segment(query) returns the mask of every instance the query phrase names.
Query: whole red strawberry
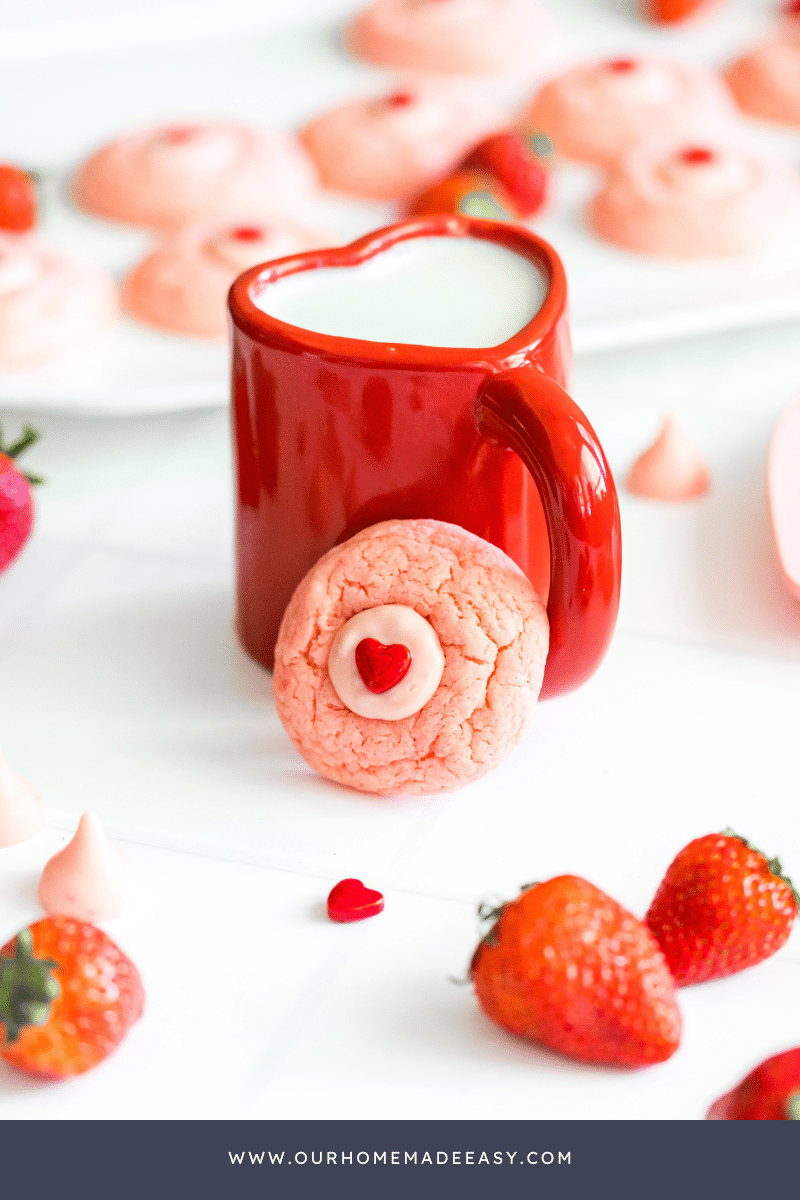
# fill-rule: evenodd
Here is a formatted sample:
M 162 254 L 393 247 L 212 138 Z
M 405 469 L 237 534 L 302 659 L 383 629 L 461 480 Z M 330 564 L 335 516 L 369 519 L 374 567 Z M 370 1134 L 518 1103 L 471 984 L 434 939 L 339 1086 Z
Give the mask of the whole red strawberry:
M 35 226 L 37 216 L 36 192 L 33 181 L 29 175 L 14 166 L 0 163 L 0 229 L 16 232 L 26 232 Z
M 41 482 L 39 477 L 20 473 L 15 464 L 14 459 L 38 439 L 38 435 L 30 426 L 26 426 L 20 438 L 7 448 L 3 446 L 2 433 L 0 429 L 0 572 L 4 569 L 18 554 L 30 534 L 34 519 L 34 507 L 31 485 Z
M 520 215 L 504 189 L 488 174 L 464 168 L 437 182 L 410 202 L 407 212 L 409 216 L 437 215 L 450 213 L 493 220 L 516 220 Z
M 641 1067 L 661 1062 L 672 1056 L 680 1043 L 681 1022 L 672 979 L 658 946 L 645 925 L 586 880 L 573 876 L 561 876 L 524 890 L 518 899 L 496 910 L 497 920 L 473 956 L 470 972 L 480 1004 L 488 1016 L 510 1032 L 585 1062 Z
M 707 1115 L 707 1119 L 726 1120 L 800 1120 L 800 1048 L 794 1048 L 769 1058 L 763 1062 L 749 1074 L 731 1091 L 714 1102 Z
M 487 172 L 499 183 L 512 202 L 519 217 L 528 218 L 541 209 L 546 201 L 549 187 L 549 175 L 528 149 L 524 139 L 513 130 L 493 135 L 477 145 L 462 164 L 464 168 Z
M 723 977 L 760 963 L 778 950 L 788 939 L 799 905 L 790 881 L 782 875 L 779 859 L 771 860 L 730 830 L 696 839 L 682 849 L 668 869 L 645 919 L 662 950 L 679 987 Z
M 0 1054 L 7 1062 L 24 1071 L 49 1078 L 60 1078 L 82 1074 L 113 1053 L 143 1011 L 145 995 L 137 969 L 117 945 L 99 928 L 64 915 L 44 918 L 22 931 L 0 950 L 0 1021 L 4 1026 Z

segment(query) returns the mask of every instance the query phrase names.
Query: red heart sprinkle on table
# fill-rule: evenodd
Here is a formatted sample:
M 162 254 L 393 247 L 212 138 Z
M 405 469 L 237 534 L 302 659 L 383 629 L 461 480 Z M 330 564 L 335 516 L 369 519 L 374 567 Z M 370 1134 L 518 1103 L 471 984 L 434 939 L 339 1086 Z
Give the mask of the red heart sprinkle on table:
M 355 659 L 359 674 L 366 687 L 374 694 L 382 694 L 398 684 L 406 675 L 411 664 L 411 651 L 403 644 L 384 645 L 376 639 L 365 638 L 356 646 Z
M 329 919 L 339 922 L 351 922 L 361 920 L 376 915 L 384 909 L 384 896 L 378 891 L 366 888 L 360 880 L 349 878 L 341 881 L 334 886 L 327 899 L 327 908 Z
M 626 73 L 636 68 L 636 61 L 631 59 L 617 59 L 609 61 L 607 65 L 609 70 L 616 73 Z
M 682 151 L 680 155 L 681 160 L 688 165 L 704 165 L 713 161 L 715 156 L 713 151 L 704 147 L 691 147 Z

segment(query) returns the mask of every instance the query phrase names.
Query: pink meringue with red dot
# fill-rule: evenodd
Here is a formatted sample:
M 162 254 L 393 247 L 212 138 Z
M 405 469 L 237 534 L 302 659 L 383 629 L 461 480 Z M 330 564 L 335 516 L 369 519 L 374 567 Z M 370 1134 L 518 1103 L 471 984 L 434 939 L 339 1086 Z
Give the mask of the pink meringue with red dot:
M 758 46 L 736 61 L 726 72 L 725 78 L 740 106 L 746 113 L 769 120 L 796 126 L 800 125 L 800 21 L 796 19 L 774 38 Z
M 228 122 L 210 122 L 191 125 L 158 127 L 128 134 L 103 147 L 80 168 L 73 181 L 73 193 L 80 206 L 97 215 L 130 224 L 163 229 L 175 228 L 194 221 L 259 220 L 278 214 L 291 214 L 310 199 L 317 185 L 312 164 L 297 141 L 281 133 Z
M 715 142 L 666 148 L 662 144 L 644 143 L 616 165 L 588 210 L 589 227 L 600 237 L 624 248 L 659 256 L 685 259 L 732 256 L 764 249 L 800 221 L 800 178 L 783 160 L 740 144 Z
M 674 416 L 668 414 L 655 441 L 633 464 L 626 482 L 628 491 L 643 498 L 665 501 L 683 501 L 703 496 L 710 489 L 710 473 L 703 457 L 687 436 Z
M 28 234 L 0 233 L 0 368 L 11 369 L 38 366 L 75 353 L 101 337 L 118 314 L 117 290 L 113 279 L 99 268 L 44 244 Z
M 367 60 L 389 66 L 432 72 L 463 74 L 490 74 L 524 63 L 533 64 L 548 55 L 556 39 L 554 21 L 538 0 L 377 0 L 351 23 L 346 37 L 352 51 Z
M 44 827 L 46 819 L 44 805 L 38 792 L 29 781 L 14 771 L 0 751 L 0 847 L 8 847 L 30 839 Z
M 128 858 L 109 841 L 96 814 L 87 811 L 82 816 L 75 834 L 69 843 L 46 863 L 40 878 L 38 892 L 40 901 L 47 914 L 62 914 L 93 923 L 119 916 L 127 906 L 133 893 L 134 876 Z
M 380 98 L 352 102 L 320 115 L 303 130 L 300 138 L 316 163 L 323 184 L 331 189 L 375 200 L 404 199 L 418 192 L 456 165 L 466 152 L 490 133 L 503 127 L 503 116 L 484 100 L 446 91 L 408 90 Z
M 736 119 L 736 108 L 726 88 L 712 72 L 698 66 L 652 58 L 631 57 L 578 66 L 550 81 L 541 89 L 523 115 L 522 121 L 531 132 L 546 134 L 558 152 L 568 158 L 602 165 L 614 162 L 620 155 L 654 132 L 666 138 L 691 139 L 729 127 Z
M 258 264 L 332 243 L 326 235 L 284 222 L 268 225 L 239 225 L 231 228 L 200 225 L 189 226 L 169 237 L 130 272 L 123 285 L 123 303 L 128 313 L 136 319 L 171 332 L 211 338 L 224 338 L 227 333 L 227 293 L 235 278 L 248 268 Z

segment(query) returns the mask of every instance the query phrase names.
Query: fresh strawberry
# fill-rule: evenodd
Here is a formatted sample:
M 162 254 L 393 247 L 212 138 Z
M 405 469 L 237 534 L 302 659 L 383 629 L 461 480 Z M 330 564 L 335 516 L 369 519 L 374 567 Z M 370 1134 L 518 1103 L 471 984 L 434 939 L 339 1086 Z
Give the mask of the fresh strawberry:
M 768 1058 L 749 1074 L 731 1091 L 714 1102 L 707 1115 L 707 1119 L 726 1120 L 800 1120 L 800 1048 L 794 1048 Z
M 708 6 L 709 0 L 653 0 L 651 12 L 654 20 L 664 23 L 668 23 L 680 21 L 692 15 L 700 9 Z
M 26 232 L 35 226 L 37 217 L 36 191 L 31 177 L 14 166 L 0 164 L 0 229 L 16 232 Z
M 518 215 L 523 218 L 529 218 L 543 207 L 547 197 L 549 181 L 548 173 L 530 152 L 524 139 L 517 132 L 509 131 L 493 135 L 476 146 L 462 164 L 463 168 L 486 172 L 498 182 L 511 200 Z
M 34 518 L 34 504 L 30 485 L 40 483 L 41 479 L 37 476 L 23 474 L 15 466 L 14 459 L 38 439 L 38 435 L 30 426 L 26 426 L 20 438 L 10 446 L 4 448 L 0 429 L 0 572 L 16 557 L 30 534 Z
M 730 830 L 696 839 L 681 850 L 668 869 L 645 919 L 662 950 L 679 987 L 723 977 L 757 964 L 775 953 L 787 940 L 799 906 L 790 881 L 783 876 L 780 861 L 770 859 Z
M 485 915 L 497 919 L 475 952 L 470 970 L 480 1004 L 489 1017 L 508 1031 L 582 1061 L 636 1067 L 651 1065 L 668 1059 L 679 1046 L 681 1022 L 672 979 L 656 942 L 644 924 L 587 881 L 574 876 L 563 876 L 526 888 L 517 900 Z
M 455 214 L 497 220 L 517 220 L 520 215 L 511 199 L 497 182 L 487 174 L 472 170 L 460 170 L 435 184 L 413 200 L 408 209 L 408 216 L 419 216 L 443 214 Z
M 46 917 L 20 932 L 0 950 L 0 1023 L 4 1023 L 5 1035 L 0 1044 L 0 1056 L 22 1071 L 49 1078 L 61 1078 L 84 1073 L 110 1055 L 142 1014 L 145 996 L 139 975 L 133 963 L 107 935 L 95 926 L 64 916 Z

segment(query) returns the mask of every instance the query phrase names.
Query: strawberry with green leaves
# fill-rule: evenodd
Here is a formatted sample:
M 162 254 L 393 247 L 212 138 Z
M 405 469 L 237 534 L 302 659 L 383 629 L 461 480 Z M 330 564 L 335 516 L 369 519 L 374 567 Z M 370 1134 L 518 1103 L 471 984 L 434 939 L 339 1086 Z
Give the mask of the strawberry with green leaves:
M 707 1115 L 708 1120 L 800 1120 L 800 1046 L 768 1058 L 752 1071 L 731 1091 L 714 1102 Z
M 29 537 L 34 521 L 34 505 L 31 486 L 42 482 L 40 477 L 20 472 L 15 463 L 16 458 L 38 439 L 38 435 L 30 426 L 26 426 L 18 439 L 7 447 L 3 445 L 2 429 L 0 432 L 0 573 L 16 557 Z
M 681 1025 L 673 981 L 656 941 L 643 923 L 598 889 L 581 878 L 567 875 L 525 888 L 518 899 L 482 915 L 495 921 L 475 952 L 469 969 L 481 1007 L 492 1020 L 516 1035 L 585 1062 L 630 1067 L 650 1066 L 668 1059 L 679 1046 Z
M 730 830 L 697 838 L 680 851 L 668 869 L 647 914 L 645 920 L 661 948 L 679 987 L 727 976 L 759 963 L 775 953 L 787 941 L 798 910 L 798 898 L 778 859 L 770 859 Z
M 18 1069 L 45 1078 L 58 1079 L 82 1074 L 110 1055 L 143 1012 L 145 994 L 136 966 L 104 932 L 90 924 L 61 915 L 42 919 L 22 931 L 0 950 L 0 1056 Z

